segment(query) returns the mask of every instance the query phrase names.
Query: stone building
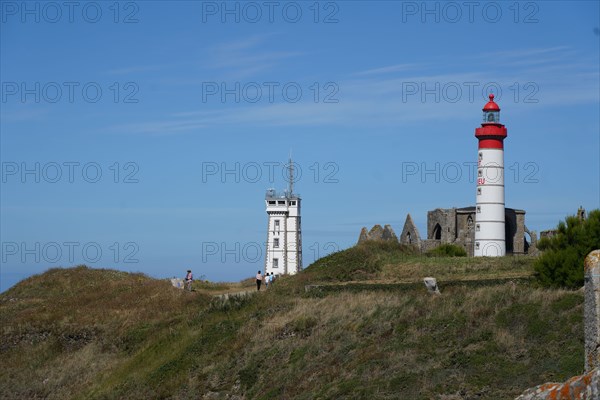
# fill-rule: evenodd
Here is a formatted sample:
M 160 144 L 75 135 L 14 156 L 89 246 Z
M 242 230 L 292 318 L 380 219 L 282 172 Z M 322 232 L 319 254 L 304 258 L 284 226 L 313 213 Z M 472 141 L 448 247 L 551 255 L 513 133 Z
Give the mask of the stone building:
M 477 228 L 476 219 L 476 206 L 470 207 L 429 210 L 427 217 L 427 236 L 422 238 L 410 214 L 407 215 L 402 232 L 398 239 L 391 227 L 386 224 L 384 229 L 379 225 L 375 225 L 369 232 L 366 228 L 362 228 L 358 243 L 368 240 L 391 240 L 398 241 L 402 244 L 413 246 L 420 252 L 426 252 L 444 244 L 451 244 L 463 247 L 469 256 L 473 256 L 475 232 Z M 536 249 L 537 241 L 537 232 L 528 230 L 525 224 L 525 210 L 505 208 L 505 217 L 506 249 L 507 254 L 530 254 Z
M 443 244 L 453 244 L 464 248 L 469 256 L 473 256 L 475 232 L 478 228 L 476 222 L 476 206 L 462 208 L 436 209 L 428 212 L 427 223 L 427 239 L 415 241 L 420 235 L 409 214 L 407 217 L 400 242 L 404 244 L 412 244 L 418 247 L 423 253 Z M 530 232 L 525 225 L 525 210 L 506 208 L 505 215 L 506 251 L 512 254 L 527 254 L 531 246 L 535 246 L 537 237 L 535 232 Z M 529 234 L 529 240 L 525 237 Z

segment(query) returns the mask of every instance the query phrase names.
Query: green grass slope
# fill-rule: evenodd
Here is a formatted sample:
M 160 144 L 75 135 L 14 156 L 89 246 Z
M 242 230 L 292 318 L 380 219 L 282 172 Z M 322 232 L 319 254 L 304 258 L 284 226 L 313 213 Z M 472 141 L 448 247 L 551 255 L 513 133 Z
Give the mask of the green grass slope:
M 527 258 L 484 259 L 419 257 L 402 247 L 373 244 L 355 247 L 321 259 L 297 276 L 280 278 L 268 292 L 223 303 L 212 300 L 213 292 L 237 291 L 252 284 L 214 285 L 198 282 L 192 294 L 170 287 L 170 283 L 135 274 L 85 268 L 58 269 L 27 279 L 0 296 L 0 398 L 13 399 L 25 398 L 72 399 L 227 399 L 510 399 L 540 382 L 564 380 L 583 371 L 582 292 L 540 289 L 522 278 L 532 275 L 532 261 Z M 419 281 L 428 274 L 438 278 L 443 295 L 430 297 Z M 335 291 L 304 291 L 307 284 L 339 285 Z M 349 291 L 347 285 L 358 282 L 365 284 Z M 469 284 L 476 281 L 488 282 L 484 285 Z

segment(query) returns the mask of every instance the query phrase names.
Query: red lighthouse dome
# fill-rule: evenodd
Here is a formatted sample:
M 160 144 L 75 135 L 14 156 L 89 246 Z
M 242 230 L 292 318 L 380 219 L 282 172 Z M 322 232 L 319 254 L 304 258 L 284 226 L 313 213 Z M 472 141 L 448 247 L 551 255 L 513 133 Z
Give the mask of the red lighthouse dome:
M 489 96 L 489 102 L 483 107 L 483 111 L 500 111 L 500 109 L 498 105 L 494 101 L 494 95 L 492 92 Z
M 489 94 L 489 102 L 485 104 L 482 110 L 483 112 L 483 124 L 495 124 L 500 125 L 499 117 L 500 115 L 500 108 L 497 103 L 494 102 L 494 94 Z

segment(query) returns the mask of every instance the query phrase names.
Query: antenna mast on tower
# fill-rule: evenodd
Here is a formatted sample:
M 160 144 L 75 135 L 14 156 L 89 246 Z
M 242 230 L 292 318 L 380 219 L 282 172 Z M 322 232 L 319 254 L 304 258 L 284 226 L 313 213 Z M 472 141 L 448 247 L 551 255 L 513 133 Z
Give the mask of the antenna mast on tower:
M 290 150 L 289 164 L 288 168 L 289 172 L 289 190 L 288 188 L 289 197 L 292 197 L 293 193 L 293 178 L 294 180 L 293 171 L 293 164 L 291 155 L 291 151 Z

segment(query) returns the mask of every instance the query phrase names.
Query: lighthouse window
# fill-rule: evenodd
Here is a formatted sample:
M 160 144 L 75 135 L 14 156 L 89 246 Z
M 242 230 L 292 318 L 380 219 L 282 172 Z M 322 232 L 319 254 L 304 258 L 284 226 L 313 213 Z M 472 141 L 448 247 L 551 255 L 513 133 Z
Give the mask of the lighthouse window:
M 480 247 L 480 243 L 478 242 L 475 243 L 475 247 L 478 251 Z
M 483 174 L 482 169 L 479 169 L 478 172 L 478 176 L 481 177 L 482 177 Z
M 482 191 L 481 193 L 481 188 L 477 188 L 477 195 L 481 195 Z
M 480 224 L 476 224 L 476 231 L 479 232 L 480 230 Z
M 276 201 L 269 201 L 268 204 L 271 205 L 275 205 L 276 203 Z
M 279 248 L 279 238 L 275 238 L 274 241 L 273 247 L 275 248 Z
M 477 155 L 479 156 L 479 160 L 481 161 L 483 157 L 483 155 L 481 152 Z
M 273 261 L 273 268 L 278 268 L 279 264 L 279 260 L 278 258 L 274 258 Z
M 286 202 L 284 201 L 278 201 L 278 205 L 285 205 Z
M 476 208 L 477 213 L 481 213 L 481 208 L 482 207 L 478 206 Z
M 274 220 L 274 225 L 276 230 L 279 230 L 280 228 L 280 220 Z
M 291 200 L 290 205 L 296 205 L 296 201 L 292 201 Z

